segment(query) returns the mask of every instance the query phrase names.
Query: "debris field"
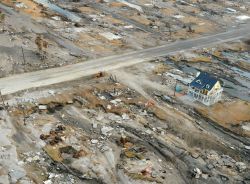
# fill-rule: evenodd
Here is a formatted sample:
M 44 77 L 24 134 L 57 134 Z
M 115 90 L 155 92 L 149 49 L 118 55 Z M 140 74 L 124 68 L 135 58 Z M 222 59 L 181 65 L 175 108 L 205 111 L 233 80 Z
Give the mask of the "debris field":
M 6 184 L 12 183 L 23 184 L 97 184 L 101 183 L 108 184 L 221 184 L 225 183 L 246 184 L 250 183 L 250 42 L 249 38 L 230 40 L 201 48 L 192 48 L 162 56 L 130 66 L 104 71 L 98 59 L 106 58 L 131 52 L 139 52 L 146 49 L 168 44 L 174 44 L 186 40 L 198 39 L 204 36 L 231 31 L 245 25 L 249 25 L 250 13 L 250 2 L 246 0 L 237 1 L 227 0 L 220 1 L 202 0 L 78 0 L 71 1 L 61 0 L 1 0 L 0 5 L 0 183 Z M 22 74 L 26 75 L 39 70 L 42 77 L 43 70 L 87 62 L 96 61 L 91 69 L 99 67 L 98 73 L 70 81 L 44 86 L 43 82 L 47 80 L 46 76 L 39 81 L 43 87 L 31 88 L 14 93 L 1 95 L 2 85 L 1 80 L 6 78 L 11 81 L 11 77 Z M 218 80 L 223 88 L 222 96 L 219 102 L 208 106 L 197 101 L 188 94 L 189 86 L 199 72 L 205 72 Z M 61 74 L 53 73 L 55 77 Z

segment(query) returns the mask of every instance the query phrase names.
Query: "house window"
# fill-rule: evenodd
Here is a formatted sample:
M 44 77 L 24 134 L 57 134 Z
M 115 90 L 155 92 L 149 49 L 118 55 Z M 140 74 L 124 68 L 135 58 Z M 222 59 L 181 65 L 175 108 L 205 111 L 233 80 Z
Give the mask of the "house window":
M 208 85 L 207 83 L 206 88 L 209 89 L 210 87 L 209 83 Z
M 201 84 L 201 80 L 199 79 L 195 81 L 197 82 L 195 83 Z

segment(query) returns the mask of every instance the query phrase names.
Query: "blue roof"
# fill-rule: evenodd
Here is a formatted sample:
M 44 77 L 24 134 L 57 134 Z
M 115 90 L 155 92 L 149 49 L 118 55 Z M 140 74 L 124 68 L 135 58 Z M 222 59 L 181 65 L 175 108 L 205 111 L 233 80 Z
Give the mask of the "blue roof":
M 190 84 L 191 87 L 194 87 L 200 89 L 205 89 L 209 91 L 211 90 L 218 80 L 218 79 L 205 72 L 201 72 Z

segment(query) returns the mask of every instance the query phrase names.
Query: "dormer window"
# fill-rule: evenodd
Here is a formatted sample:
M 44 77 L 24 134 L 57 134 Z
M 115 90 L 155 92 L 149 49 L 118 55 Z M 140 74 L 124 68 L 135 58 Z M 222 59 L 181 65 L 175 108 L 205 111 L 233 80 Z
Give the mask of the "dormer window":
M 196 83 L 201 84 L 202 84 L 200 79 L 196 80 Z
M 209 89 L 210 87 L 209 83 L 208 85 L 207 83 L 206 88 Z

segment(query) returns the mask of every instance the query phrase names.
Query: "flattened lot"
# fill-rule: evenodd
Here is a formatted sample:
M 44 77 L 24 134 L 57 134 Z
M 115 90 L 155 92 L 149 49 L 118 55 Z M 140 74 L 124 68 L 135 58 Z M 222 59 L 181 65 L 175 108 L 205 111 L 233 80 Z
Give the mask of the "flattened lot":
M 207 118 L 232 131 L 239 135 L 246 136 L 250 137 L 250 128 L 249 130 L 250 124 L 250 103 L 245 101 L 237 100 L 236 101 L 219 103 L 216 104 L 211 107 L 200 107 L 196 109 L 198 112 Z

